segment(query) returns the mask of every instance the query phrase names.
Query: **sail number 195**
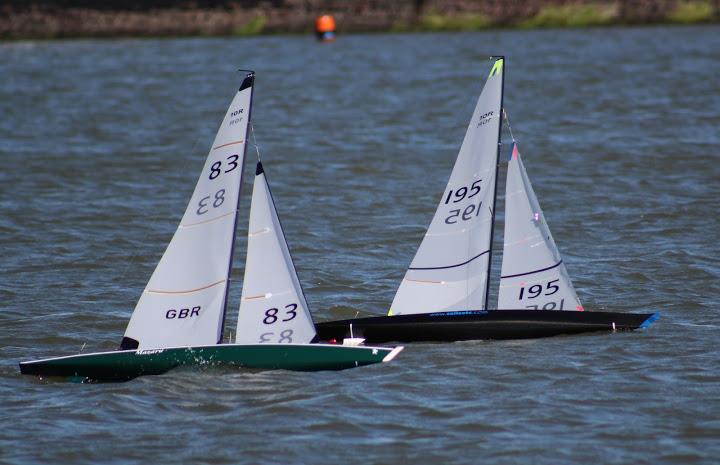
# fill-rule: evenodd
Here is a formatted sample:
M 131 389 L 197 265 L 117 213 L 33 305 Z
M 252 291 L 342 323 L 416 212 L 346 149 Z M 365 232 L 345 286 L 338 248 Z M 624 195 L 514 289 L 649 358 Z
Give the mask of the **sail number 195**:
M 525 296 L 529 299 L 534 299 L 542 295 L 552 295 L 559 291 L 561 287 L 554 283 L 561 281 L 558 279 L 554 279 L 548 282 L 544 290 L 549 291 L 552 289 L 552 292 L 546 292 L 543 294 L 543 288 L 542 284 L 534 284 L 527 288 L 527 295 L 524 286 L 520 288 L 520 297 L 518 297 L 521 301 Z
M 559 283 L 559 279 L 558 279 L 547 282 L 545 290 L 541 284 L 537 284 L 533 285 L 528 288 L 522 287 L 520 289 L 519 300 L 523 300 L 524 296 L 530 299 L 536 298 L 542 295 L 547 296 L 553 295 L 559 291 L 559 286 L 554 283 Z M 543 290 L 547 291 L 543 295 Z M 552 289 L 551 293 L 549 291 Z
M 482 180 L 478 179 L 479 180 L 474 181 L 470 187 L 470 188 L 463 186 L 456 190 L 450 189 L 445 200 L 444 204 L 449 204 L 452 199 L 452 203 L 459 203 L 466 198 L 471 198 L 480 193 L 481 189 L 480 184 Z M 470 194 L 471 195 L 467 195 L 469 190 Z
M 480 184 L 482 180 L 478 179 L 469 186 L 464 186 L 457 189 L 449 189 L 444 202 L 445 205 L 459 203 L 466 199 L 470 199 L 480 193 L 481 189 Z M 468 205 L 463 209 L 459 208 L 450 210 L 448 215 L 444 221 L 447 224 L 457 224 L 460 220 L 467 221 L 479 215 L 482 204 L 481 200 L 478 205 L 472 204 Z
M 456 209 L 450 210 L 450 214 L 445 220 L 445 224 L 455 224 L 460 220 L 467 221 L 476 216 L 479 216 L 482 204 L 481 200 L 478 205 L 472 204 L 468 205 L 464 210 Z
M 556 294 L 560 289 L 557 283 L 559 283 L 559 279 L 549 281 L 545 286 L 538 284 L 534 284 L 526 289 L 524 286 L 520 288 L 519 300 L 523 300 L 523 298 L 531 299 L 535 299 L 542 296 L 550 296 Z M 564 310 L 564 297 L 559 303 L 552 301 L 545 302 L 542 306 L 542 310 Z M 536 310 L 540 309 L 540 304 L 535 305 L 529 305 L 524 307 L 527 308 Z

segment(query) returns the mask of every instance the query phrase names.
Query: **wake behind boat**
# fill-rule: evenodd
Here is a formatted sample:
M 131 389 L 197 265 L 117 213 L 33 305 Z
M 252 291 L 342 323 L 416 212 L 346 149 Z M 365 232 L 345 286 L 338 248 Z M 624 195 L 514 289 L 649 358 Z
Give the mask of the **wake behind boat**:
M 507 171 L 503 260 L 497 310 L 488 310 L 497 181 L 502 125 L 505 57 L 497 57 L 476 105 L 452 172 L 433 219 L 397 292 L 387 316 L 325 322 L 318 325 L 319 336 L 324 340 L 360 337 L 371 343 L 389 342 L 444 341 L 479 339 L 522 339 L 597 331 L 631 330 L 646 327 L 659 316 L 655 313 L 633 314 L 584 311 L 546 223 L 515 144 Z
M 57 376 L 104 381 L 128 380 L 142 375 L 160 374 L 177 367 L 245 367 L 266 369 L 311 370 L 338 370 L 392 360 L 402 348 L 327 345 L 316 343 L 316 330 L 290 255 L 263 166 L 258 161 L 251 203 L 247 257 L 235 344 L 221 344 L 222 339 L 246 149 L 246 139 L 251 112 L 254 72 L 248 72 L 227 111 L 208 156 L 192 197 L 178 228 L 137 303 L 118 351 L 75 355 L 20 363 L 21 373 L 42 376 Z

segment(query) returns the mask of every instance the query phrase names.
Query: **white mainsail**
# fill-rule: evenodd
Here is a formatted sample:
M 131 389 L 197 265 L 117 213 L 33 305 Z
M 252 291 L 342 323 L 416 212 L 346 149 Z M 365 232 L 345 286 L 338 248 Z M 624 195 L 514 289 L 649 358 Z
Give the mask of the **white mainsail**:
M 451 175 L 431 224 L 394 298 L 389 314 L 394 315 L 475 309 L 485 309 L 491 242 L 494 214 L 494 203 L 503 85 L 503 58 L 496 60 L 477 103 Z
M 583 310 L 551 234 L 522 162 L 516 144 L 513 144 L 512 156 L 508 166 L 505 202 L 505 223 L 503 257 L 498 303 L 498 309 Z
M 236 333 L 236 343 L 241 344 L 276 343 L 310 343 L 317 334 L 289 251 L 262 165 L 258 161 L 252 197 L 248 235 L 248 243 L 246 265 Z
M 141 349 L 206 345 L 216 344 L 221 340 L 237 213 L 245 155 L 246 139 L 252 100 L 254 73 L 248 72 L 232 101 L 218 131 L 191 199 L 180 224 L 138 302 L 126 330 L 122 348 L 131 348 L 135 346 Z

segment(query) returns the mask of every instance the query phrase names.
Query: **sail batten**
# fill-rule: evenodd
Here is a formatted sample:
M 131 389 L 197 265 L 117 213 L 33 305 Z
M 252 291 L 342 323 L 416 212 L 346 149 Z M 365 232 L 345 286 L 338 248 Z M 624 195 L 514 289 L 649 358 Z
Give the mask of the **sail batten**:
M 213 147 L 212 150 L 215 150 L 226 147 L 239 144 L 242 144 L 246 141 L 244 140 L 237 140 L 239 141 L 234 141 L 230 142 L 220 145 Z
M 219 216 L 205 220 L 193 223 L 183 224 L 180 225 L 179 228 L 191 228 L 196 226 L 205 224 L 213 222 L 221 219 L 231 215 L 236 215 L 238 210 L 234 210 L 236 211 L 229 212 Z
M 493 208 L 497 174 L 497 166 L 503 79 L 503 58 L 495 61 L 491 72 L 479 97 L 452 171 L 432 221 L 401 283 L 393 301 L 389 314 L 398 315 L 485 308 L 488 282 L 493 216 Z
M 216 344 L 221 340 L 240 195 L 248 126 L 251 108 L 254 73 L 248 72 L 228 108 L 208 154 L 192 195 L 180 223 L 150 279 L 135 308 L 125 333 L 125 339 L 136 340 L 140 349 Z
M 478 258 L 490 252 L 489 250 L 486 250 L 464 262 L 457 264 L 443 266 L 433 267 L 409 267 L 408 270 L 436 270 L 453 268 L 463 266 L 468 264 Z
M 228 280 L 222 280 L 209 284 L 205 286 L 194 289 L 175 291 L 166 290 L 150 289 L 146 289 L 144 292 L 155 294 L 187 294 L 201 291 L 208 288 L 221 284 L 226 283 Z
M 515 274 L 513 275 L 501 276 L 501 279 L 505 279 L 510 278 L 523 276 L 530 275 L 550 270 L 555 268 L 561 265 L 564 262 L 561 260 L 555 264 L 543 269 L 535 270 L 523 273 Z

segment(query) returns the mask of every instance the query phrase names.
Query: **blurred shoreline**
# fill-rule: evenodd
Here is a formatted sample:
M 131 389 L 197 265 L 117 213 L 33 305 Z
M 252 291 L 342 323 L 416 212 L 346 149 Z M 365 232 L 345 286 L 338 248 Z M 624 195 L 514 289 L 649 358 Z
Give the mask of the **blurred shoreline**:
M 0 5 L 0 40 L 112 37 L 233 36 L 249 36 L 263 34 L 308 34 L 312 32 L 314 18 L 321 14 L 332 14 L 337 21 L 337 33 L 471 31 L 498 28 L 546 28 L 650 24 L 695 24 L 720 22 L 720 0 L 627 0 L 605 1 L 524 0 L 514 1 L 484 0 L 401 0 L 382 2 L 371 0 L 317 0 L 311 1 L 289 0 L 266 1 L 248 0 L 207 0 L 185 1 L 157 0 L 108 0 L 104 1 L 78 0 L 5 0 Z

